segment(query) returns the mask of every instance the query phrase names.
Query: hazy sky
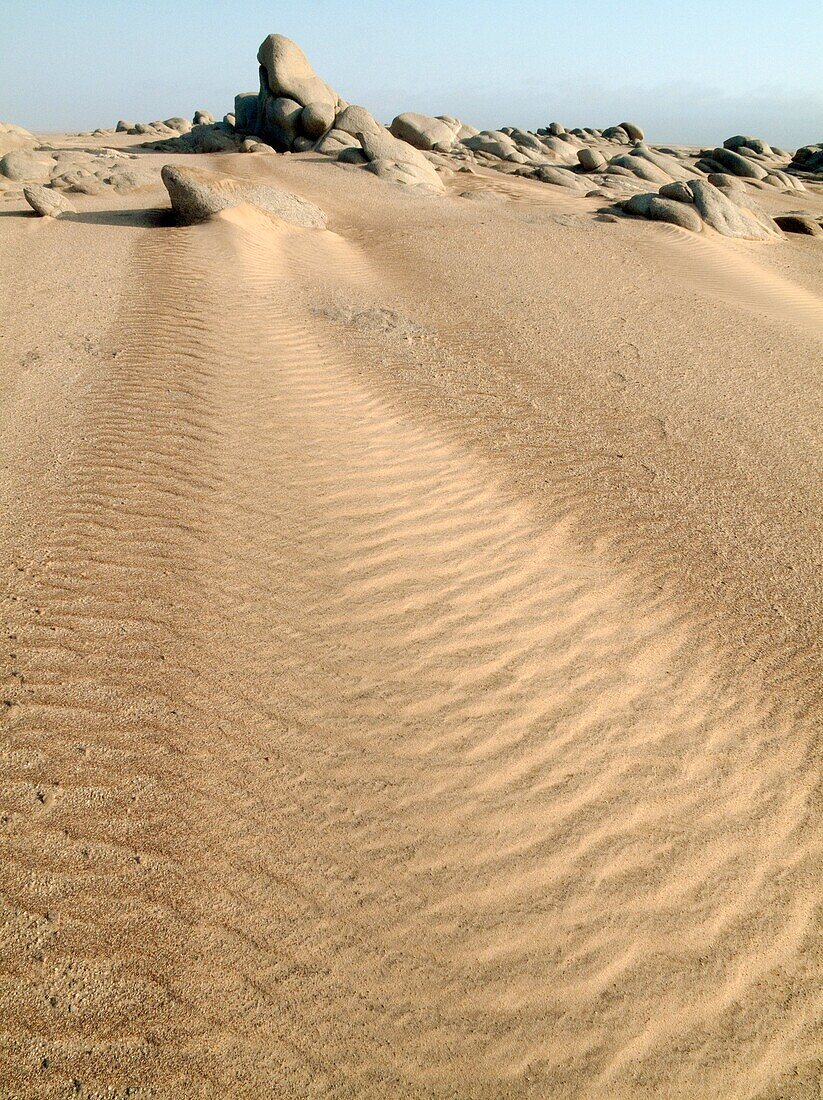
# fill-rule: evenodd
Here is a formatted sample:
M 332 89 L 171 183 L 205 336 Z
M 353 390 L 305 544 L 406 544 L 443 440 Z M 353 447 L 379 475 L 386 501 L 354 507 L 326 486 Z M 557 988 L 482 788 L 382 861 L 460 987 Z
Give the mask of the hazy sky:
M 686 2 L 589 0 L 441 0 L 440 4 L 411 0 L 294 0 L 282 4 L 248 0 L 4 0 L 0 44 L 0 118 L 36 130 L 106 127 L 122 117 L 142 122 L 207 108 L 219 116 L 231 109 L 235 92 L 257 89 L 256 48 L 268 32 L 284 33 L 302 45 L 318 73 L 349 101 L 362 103 L 385 122 L 404 109 L 456 115 L 481 128 L 515 125 L 532 129 L 556 119 L 569 127 L 637 121 L 651 140 L 710 144 L 736 133 L 753 134 L 785 148 L 823 140 L 823 2 L 815 0 L 690 0 Z

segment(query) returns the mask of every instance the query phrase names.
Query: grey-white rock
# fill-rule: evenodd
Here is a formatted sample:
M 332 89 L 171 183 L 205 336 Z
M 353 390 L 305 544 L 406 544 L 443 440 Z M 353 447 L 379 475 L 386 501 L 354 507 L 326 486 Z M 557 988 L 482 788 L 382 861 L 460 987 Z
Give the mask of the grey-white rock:
M 265 39 L 258 50 L 258 62 L 264 69 L 269 92 L 274 97 L 286 97 L 304 105 L 323 102 L 336 110 L 338 98 L 331 88 L 317 76 L 304 53 L 296 43 L 282 35 L 272 34 Z
M 354 103 L 345 107 L 336 117 L 334 121 L 334 129 L 355 136 L 360 133 L 370 133 L 377 134 L 384 130 L 367 109 Z
M 628 213 L 673 224 L 694 232 L 700 232 L 703 227 L 701 219 L 694 207 L 673 199 L 650 193 L 646 193 L 633 196 L 621 204 L 622 208 Z
M 23 187 L 23 194 L 27 202 L 40 216 L 58 218 L 66 214 L 74 213 L 75 209 L 69 200 L 60 192 L 35 184 L 30 184 Z
M 601 171 L 605 169 L 607 163 L 605 157 L 598 150 L 588 147 L 577 150 L 577 159 L 585 171 Z
M 54 160 L 47 154 L 40 153 L 27 149 L 14 149 L 4 155 L 0 159 L 0 174 L 11 180 L 20 181 L 30 180 L 36 182 L 47 180 L 54 165 Z
M 216 121 L 214 115 L 210 112 L 202 110 L 195 111 L 192 121 L 194 125 L 198 125 L 205 124 L 205 125 L 212 124 Z
M 179 221 L 185 225 L 199 222 L 222 210 L 245 203 L 249 203 L 290 223 L 308 228 L 326 228 L 326 216 L 317 206 L 273 185 L 264 185 L 223 176 L 202 169 L 165 165 L 162 170 L 162 178 Z
M 192 127 L 192 123 L 187 119 L 181 116 L 174 116 L 163 121 L 164 125 L 170 129 L 180 133 L 186 133 L 190 131 Z
M 393 178 L 400 182 L 426 186 L 441 193 L 445 188 L 439 176 L 422 152 L 405 142 L 398 140 L 386 130 L 377 134 L 363 133 L 357 134 L 361 147 L 369 162 L 381 162 L 373 171 L 384 178 Z M 392 164 L 404 166 L 404 171 L 393 173 L 387 165 Z
M 659 189 L 659 193 L 662 197 L 684 203 L 692 204 L 694 200 L 691 192 L 686 184 L 682 181 L 675 181 L 675 182 L 664 184 Z
M 715 148 L 711 154 L 711 159 L 721 164 L 726 171 L 742 178 L 763 179 L 768 174 L 766 170 L 754 161 L 726 148 Z
M 766 215 L 758 215 L 734 201 L 707 180 L 692 180 L 687 184 L 694 197 L 694 203 L 704 221 L 722 235 L 747 239 L 768 239 L 782 236 L 780 228 Z M 741 191 L 741 202 L 745 200 L 745 195 Z
M 772 156 L 774 151 L 764 140 L 753 137 L 740 135 L 736 135 L 728 138 L 723 142 L 723 146 L 727 149 L 735 151 L 741 148 L 745 148 L 750 149 L 755 152 L 767 156 Z
M 626 132 L 630 140 L 641 142 L 644 140 L 644 132 L 640 127 L 633 123 L 629 122 L 624 122 L 619 125 L 619 128 Z
M 136 123 L 133 121 L 122 120 L 122 119 L 117 122 L 115 130 L 116 133 L 130 133 L 135 129 Z
M 389 127 L 390 132 L 397 138 L 406 142 L 421 150 L 437 150 L 445 152 L 449 151 L 455 143 L 456 133 L 454 129 L 436 117 L 413 112 L 405 112 L 395 117 Z
M 360 141 L 353 135 L 335 127 L 323 135 L 314 147 L 315 151 L 323 155 L 337 157 L 344 149 L 355 148 L 360 150 Z
M 610 166 L 625 168 L 639 179 L 659 184 L 672 181 L 669 173 L 660 168 L 646 158 L 629 154 L 619 154 L 609 161 Z
M 535 175 L 542 182 L 564 187 L 571 190 L 583 193 L 587 190 L 588 186 L 585 182 L 568 170 L 545 165 L 537 168 Z
M 315 139 L 319 138 L 335 124 L 335 113 L 332 105 L 325 102 L 315 102 L 303 106 L 300 118 L 300 128 L 306 137 Z

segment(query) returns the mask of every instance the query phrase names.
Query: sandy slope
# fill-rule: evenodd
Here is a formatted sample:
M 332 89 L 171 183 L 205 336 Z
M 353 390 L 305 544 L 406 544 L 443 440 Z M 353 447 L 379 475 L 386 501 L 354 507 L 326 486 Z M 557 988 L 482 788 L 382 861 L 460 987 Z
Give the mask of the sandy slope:
M 813 1097 L 819 1094 L 819 829 L 814 813 L 815 645 L 819 625 L 815 389 L 821 347 L 820 242 L 795 240 L 778 250 L 681 236 L 653 225 L 595 223 L 590 204 L 523 181 L 462 177 L 447 200 L 415 198 L 361 174 L 302 158 L 198 158 L 243 173 L 271 172 L 330 212 L 330 233 L 281 226 L 246 207 L 197 227 L 176 230 L 150 211 L 158 195 L 60 223 L 2 215 L 5 623 L 2 1005 L 2 1096 L 485 1097 Z M 470 189 L 505 191 L 506 204 L 457 198 Z

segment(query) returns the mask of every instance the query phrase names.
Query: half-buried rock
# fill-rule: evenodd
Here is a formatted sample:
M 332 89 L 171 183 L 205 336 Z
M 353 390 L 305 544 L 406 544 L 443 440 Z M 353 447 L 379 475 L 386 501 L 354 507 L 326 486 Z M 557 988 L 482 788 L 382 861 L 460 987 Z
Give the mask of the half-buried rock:
M 44 217 L 58 218 L 66 214 L 76 213 L 75 209 L 71 202 L 60 192 L 34 183 L 23 187 L 24 198 L 36 213 Z
M 226 177 L 203 169 L 164 165 L 161 174 L 179 222 L 183 224 L 192 224 L 203 221 L 222 210 L 249 203 L 290 223 L 309 228 L 326 228 L 326 216 L 320 208 L 293 194 L 274 186 Z

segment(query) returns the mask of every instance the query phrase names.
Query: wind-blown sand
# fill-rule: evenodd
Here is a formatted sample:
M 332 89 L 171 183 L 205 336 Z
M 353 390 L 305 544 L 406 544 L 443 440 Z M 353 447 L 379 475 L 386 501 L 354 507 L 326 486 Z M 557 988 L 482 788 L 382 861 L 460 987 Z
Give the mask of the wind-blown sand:
M 768 246 L 639 221 L 594 221 L 599 202 L 490 172 L 450 178 L 446 198 L 418 196 L 306 154 L 298 157 L 198 156 L 197 165 L 279 183 L 327 211 L 330 230 L 298 229 L 244 205 L 191 228 L 170 225 L 163 190 L 111 199 L 77 196 L 78 217 L 54 222 L 8 202 L 0 215 L 5 600 L 0 1091 L 3 1097 L 523 1097 L 810 1098 L 820 1096 L 819 808 L 816 804 L 820 602 L 819 373 L 823 335 L 823 250 L 815 237 Z M 149 165 L 188 159 L 145 154 Z

